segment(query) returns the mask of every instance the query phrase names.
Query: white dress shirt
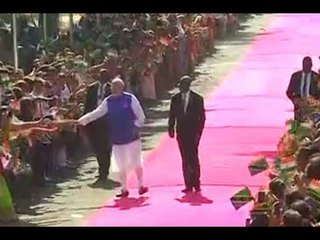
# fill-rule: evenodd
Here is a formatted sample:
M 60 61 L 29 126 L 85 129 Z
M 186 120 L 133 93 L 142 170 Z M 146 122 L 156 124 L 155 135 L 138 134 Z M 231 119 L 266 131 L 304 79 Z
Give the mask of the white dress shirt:
M 184 109 L 184 113 L 188 112 L 187 111 L 187 109 L 190 99 L 190 91 L 189 91 L 185 93 L 182 93 L 182 101 L 184 105 L 183 104 Z
M 307 73 L 307 74 L 303 72 L 302 71 L 301 86 L 300 84 L 301 97 L 308 97 L 310 94 L 310 88 L 312 77 L 312 72 Z M 307 92 L 304 92 L 304 87 L 306 83 L 306 86 Z
M 103 85 L 99 82 L 98 81 L 98 85 L 97 100 L 97 106 L 99 106 L 102 102 L 104 99 L 105 95 L 105 91 L 106 85 L 108 83 L 103 84 Z
M 71 93 L 68 86 L 67 85 L 66 83 L 61 91 L 61 98 L 62 102 L 68 102 L 71 96 Z

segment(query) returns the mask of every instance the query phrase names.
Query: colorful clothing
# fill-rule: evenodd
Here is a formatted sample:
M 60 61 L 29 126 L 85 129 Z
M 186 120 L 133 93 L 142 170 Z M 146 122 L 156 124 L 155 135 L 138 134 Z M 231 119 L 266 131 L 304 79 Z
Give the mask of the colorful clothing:
M 3 173 L 0 173 L 0 222 L 3 221 L 9 221 L 16 220 L 17 218 L 14 207 L 12 201 L 11 195 L 9 190 L 4 176 Z M 2 164 L 1 162 L 1 166 L 2 168 Z
M 7 159 L 3 156 L 1 157 L 0 158 L 0 222 L 3 221 L 11 221 L 17 219 L 17 217 L 12 201 L 11 195 L 9 190 L 7 184 L 4 174 L 5 170 L 5 165 L 7 165 Z M 5 135 L 0 129 L 0 140 L 4 143 L 9 141 L 5 141 L 4 142 L 6 133 Z M 9 153 L 5 153 L 3 147 L 1 150 L 3 154 L 7 154 Z M 9 146 L 11 147 L 15 147 L 14 143 L 13 146 Z M 8 148 L 8 146 L 5 147 Z
M 0 222 L 3 221 L 9 221 L 14 220 L 17 218 L 14 207 L 12 201 L 11 195 L 9 189 L 8 189 L 4 174 L 5 169 L 4 164 L 7 160 L 3 158 L 5 157 L 1 157 L 0 160 Z M 3 134 L 1 130 L 0 131 L 0 137 L 3 143 Z

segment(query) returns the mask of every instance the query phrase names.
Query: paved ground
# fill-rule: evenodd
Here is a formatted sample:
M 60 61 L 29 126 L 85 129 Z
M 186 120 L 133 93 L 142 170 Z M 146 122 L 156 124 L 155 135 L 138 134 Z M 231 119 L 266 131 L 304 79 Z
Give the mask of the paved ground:
M 75 170 L 69 180 L 59 184 L 55 187 L 46 189 L 42 192 L 35 194 L 31 201 L 20 201 L 20 207 L 19 212 L 23 224 L 42 226 L 76 226 L 80 225 L 84 218 L 97 209 L 109 198 L 114 195 L 115 190 L 94 188 L 89 186 L 95 179 L 97 166 L 94 158 L 90 157 L 76 172 Z M 263 32 L 266 25 L 271 19 L 273 15 L 258 15 L 251 18 L 242 25 L 242 30 L 234 37 L 218 42 L 216 46 L 216 52 L 213 56 L 209 56 L 205 61 L 196 68 L 197 79 L 193 84 L 193 89 L 198 92 L 205 95 L 210 92 L 219 84 L 225 75 L 234 67 L 248 47 L 252 38 L 261 32 Z M 143 146 L 145 151 L 151 150 L 155 146 L 158 141 L 160 136 L 166 131 L 167 117 L 170 95 L 177 90 L 173 90 L 168 92 L 164 98 L 156 103 L 147 110 L 148 123 L 146 125 L 143 135 Z

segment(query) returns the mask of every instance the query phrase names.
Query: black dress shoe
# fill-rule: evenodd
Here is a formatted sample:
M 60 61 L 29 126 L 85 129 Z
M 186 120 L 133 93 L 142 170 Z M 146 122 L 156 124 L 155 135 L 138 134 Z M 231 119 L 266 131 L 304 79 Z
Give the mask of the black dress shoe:
M 184 189 L 180 192 L 187 194 L 188 193 L 192 193 L 192 189 L 188 188 Z
M 54 187 L 57 185 L 51 182 L 42 181 L 44 182 L 39 182 L 32 184 L 35 186 L 33 187 L 39 188 Z
M 100 186 L 106 184 L 106 180 L 104 180 L 99 178 L 93 183 L 91 184 L 94 186 Z
M 148 192 L 150 190 L 146 187 L 140 187 L 139 190 L 139 195 L 142 195 Z
M 104 182 L 106 182 L 108 179 L 105 177 L 100 177 L 100 175 L 97 179 L 97 181 Z
M 71 170 L 76 170 L 77 168 L 78 167 L 74 165 L 70 165 L 68 163 L 65 167 L 66 169 Z
M 122 185 L 120 183 L 111 179 L 107 179 L 107 181 L 106 179 L 107 183 L 115 187 L 119 187 Z
M 54 180 L 50 177 L 44 177 L 44 182 L 53 182 Z
M 120 198 L 124 198 L 128 197 L 129 193 L 129 191 L 125 190 L 126 191 L 122 190 L 121 189 L 121 193 L 117 194 L 116 197 Z
M 50 177 L 45 177 L 44 179 L 45 183 L 54 184 L 58 183 L 59 182 L 55 179 Z

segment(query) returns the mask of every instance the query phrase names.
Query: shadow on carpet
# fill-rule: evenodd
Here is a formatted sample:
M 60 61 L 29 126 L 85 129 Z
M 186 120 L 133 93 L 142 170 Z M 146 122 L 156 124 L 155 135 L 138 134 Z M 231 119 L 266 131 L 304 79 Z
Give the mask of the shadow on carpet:
M 110 206 L 106 206 L 103 208 L 115 208 L 121 210 L 129 210 L 135 208 L 139 208 L 149 206 L 150 204 L 145 202 L 150 198 L 146 197 L 141 197 L 137 198 L 127 197 L 129 198 L 124 198 L 118 199 L 114 201 L 114 205 Z
M 202 193 L 196 193 L 194 194 L 187 194 L 180 198 L 174 199 L 177 201 L 181 203 L 189 203 L 191 207 L 192 206 L 200 206 L 204 204 L 212 204 L 213 202 L 213 200 L 209 199 L 201 194 Z

